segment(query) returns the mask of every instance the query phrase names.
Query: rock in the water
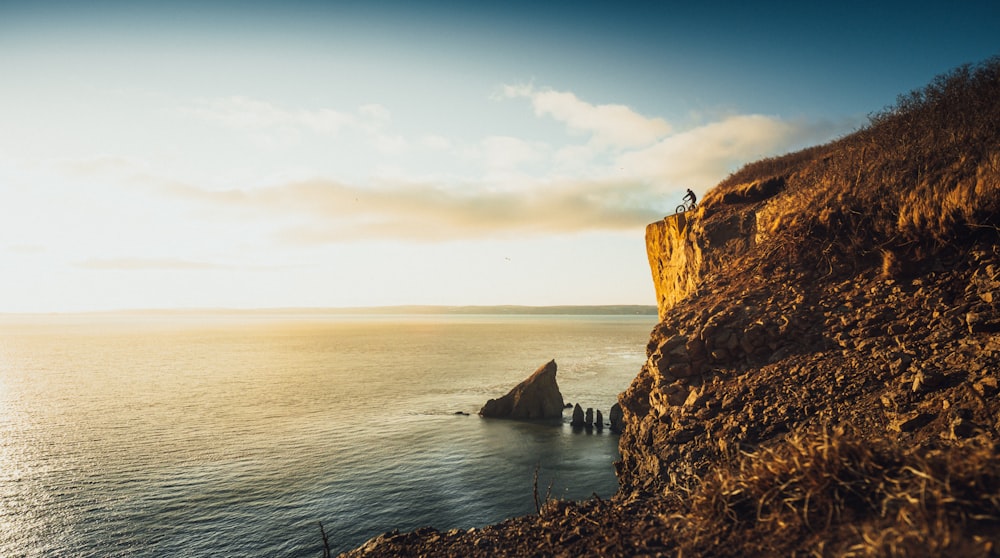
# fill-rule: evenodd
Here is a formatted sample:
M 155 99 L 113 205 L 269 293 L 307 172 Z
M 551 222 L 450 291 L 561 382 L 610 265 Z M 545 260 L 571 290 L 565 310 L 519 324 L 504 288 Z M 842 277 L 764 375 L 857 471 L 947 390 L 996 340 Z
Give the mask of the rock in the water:
M 573 411 L 572 417 L 571 426 L 578 427 L 582 427 L 584 424 L 584 412 L 582 408 L 579 404 L 576 404 Z
M 556 381 L 557 364 L 553 360 L 539 368 L 530 376 L 501 398 L 488 400 L 479 412 L 480 416 L 494 418 L 529 419 L 543 419 L 558 418 L 562 416 L 564 402 Z
M 589 427 L 593 425 L 594 419 L 594 413 L 592 408 L 587 408 L 585 414 L 585 426 Z
M 616 403 L 611 407 L 609 415 L 610 425 L 611 432 L 621 433 L 623 428 L 623 412 L 620 404 Z
M 599 430 L 603 430 L 604 422 L 602 412 L 598 409 L 596 412 L 595 427 Z

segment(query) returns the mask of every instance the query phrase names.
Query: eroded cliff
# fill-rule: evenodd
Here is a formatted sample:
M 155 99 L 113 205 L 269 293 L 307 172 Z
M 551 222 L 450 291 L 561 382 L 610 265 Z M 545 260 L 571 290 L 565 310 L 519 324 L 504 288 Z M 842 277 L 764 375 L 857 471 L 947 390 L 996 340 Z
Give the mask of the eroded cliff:
M 657 300 L 659 319 L 664 319 L 675 304 L 696 293 L 705 275 L 724 268 L 731 260 L 746 254 L 767 235 L 757 229 L 757 211 L 767 207 L 762 202 L 777 193 L 785 182 L 780 178 L 772 178 L 762 187 L 760 183 L 747 184 L 740 193 L 727 195 L 725 203 L 741 202 L 758 202 L 754 206 L 738 212 L 728 211 L 723 218 L 705 219 L 710 214 L 704 205 L 692 211 L 668 216 L 646 227 L 645 238 L 647 253 Z

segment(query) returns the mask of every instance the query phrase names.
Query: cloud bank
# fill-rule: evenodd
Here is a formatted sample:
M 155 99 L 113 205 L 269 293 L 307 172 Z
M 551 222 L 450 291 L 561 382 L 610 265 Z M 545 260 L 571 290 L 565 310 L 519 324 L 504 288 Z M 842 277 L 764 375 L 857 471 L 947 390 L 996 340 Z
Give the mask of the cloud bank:
M 128 258 L 93 258 L 77 262 L 75 266 L 83 269 L 128 271 L 143 270 L 155 270 L 159 271 L 172 270 L 181 270 L 185 271 L 196 270 L 208 270 L 226 268 L 219 264 L 178 259 L 158 258 L 126 257 Z
M 443 172 L 422 176 L 411 175 L 400 165 L 392 175 L 352 181 L 323 176 L 254 187 L 235 187 L 211 190 L 175 183 L 163 188 L 169 194 L 240 218 L 269 219 L 282 223 L 277 233 L 283 241 L 306 244 L 389 238 L 419 242 L 492 236 L 523 236 L 603 230 L 634 230 L 662 217 L 675 204 L 678 193 L 689 187 L 702 192 L 748 161 L 829 139 L 846 128 L 842 125 L 790 121 L 766 115 L 730 115 L 686 129 L 678 129 L 662 118 L 645 116 L 625 105 L 588 103 L 571 92 L 536 88 L 530 85 L 506 85 L 495 101 L 504 102 L 529 101 L 534 117 L 563 123 L 567 137 L 558 142 L 530 137 L 488 136 L 473 144 L 430 134 L 411 141 L 392 134 L 389 110 L 379 105 L 366 105 L 353 112 L 291 110 L 240 96 L 202 103 L 192 114 L 230 128 L 281 135 L 308 131 L 325 134 L 361 133 L 374 150 L 387 138 L 427 156 L 446 156 L 472 170 L 462 174 Z

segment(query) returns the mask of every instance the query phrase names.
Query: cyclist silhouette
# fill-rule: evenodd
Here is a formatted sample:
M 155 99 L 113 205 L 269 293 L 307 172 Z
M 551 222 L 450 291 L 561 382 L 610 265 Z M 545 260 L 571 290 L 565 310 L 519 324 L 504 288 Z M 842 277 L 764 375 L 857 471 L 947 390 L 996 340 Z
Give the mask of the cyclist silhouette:
M 683 197 L 683 201 L 688 202 L 692 209 L 696 204 L 696 196 L 691 189 L 687 189 L 687 194 Z
M 682 200 L 683 203 L 677 206 L 674 213 L 683 213 L 690 210 L 694 209 L 696 205 L 696 196 L 692 190 L 688 189 L 686 194 Z

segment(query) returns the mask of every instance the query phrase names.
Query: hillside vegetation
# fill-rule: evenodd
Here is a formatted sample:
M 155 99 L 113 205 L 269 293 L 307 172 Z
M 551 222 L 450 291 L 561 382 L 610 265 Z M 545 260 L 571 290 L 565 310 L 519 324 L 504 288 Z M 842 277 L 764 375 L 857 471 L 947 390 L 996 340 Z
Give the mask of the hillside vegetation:
M 548 501 L 536 514 L 469 531 L 386 533 L 350 555 L 501 556 L 988 556 L 1000 553 L 1000 216 L 1000 57 L 951 71 L 872 117 L 869 126 L 831 143 L 746 165 L 706 195 L 702 205 L 679 226 L 705 259 L 694 292 L 672 304 L 650 336 L 647 361 L 619 400 L 626 416 L 617 468 L 622 489 L 612 500 Z
M 848 263 L 853 266 L 872 258 L 883 258 L 888 271 L 903 270 L 949 248 L 962 248 L 982 237 L 995 238 L 1000 218 L 1000 56 L 979 64 L 962 66 L 933 80 L 927 87 L 899 97 L 895 106 L 872 115 L 869 126 L 832 143 L 749 164 L 728 177 L 704 197 L 704 219 L 716 212 L 747 211 L 740 205 L 768 200 L 768 209 L 758 214 L 760 228 L 770 241 L 767 253 L 751 254 L 755 264 L 788 265 Z

